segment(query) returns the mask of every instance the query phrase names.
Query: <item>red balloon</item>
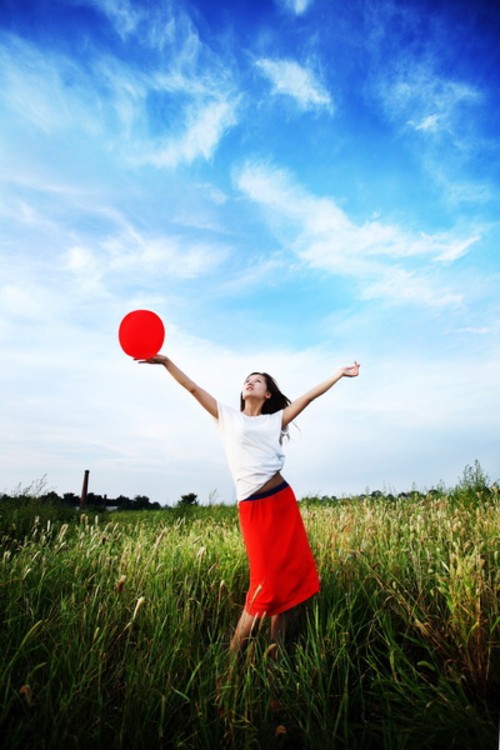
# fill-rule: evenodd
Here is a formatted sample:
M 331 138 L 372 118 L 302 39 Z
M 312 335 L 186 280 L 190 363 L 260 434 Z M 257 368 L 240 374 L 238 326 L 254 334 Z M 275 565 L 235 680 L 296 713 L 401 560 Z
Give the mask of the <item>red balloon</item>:
M 165 336 L 165 331 L 163 323 L 159 316 L 154 312 L 147 310 L 136 310 L 127 314 L 120 323 L 118 335 L 120 345 L 124 352 L 130 356 L 139 359 L 148 359 L 154 357 L 159 351 L 163 344 Z

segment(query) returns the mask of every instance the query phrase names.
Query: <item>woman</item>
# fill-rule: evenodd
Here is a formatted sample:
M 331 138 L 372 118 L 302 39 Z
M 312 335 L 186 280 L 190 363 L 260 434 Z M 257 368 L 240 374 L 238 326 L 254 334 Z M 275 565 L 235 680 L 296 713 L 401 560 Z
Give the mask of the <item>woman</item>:
M 174 379 L 194 396 L 209 414 L 217 420 L 231 473 L 236 487 L 240 524 L 250 566 L 250 583 L 244 608 L 231 641 L 231 650 L 238 653 L 246 644 L 260 618 L 267 615 L 271 618 L 271 638 L 277 645 L 283 641 L 289 616 L 293 609 L 319 591 L 319 581 L 314 560 L 294 493 L 281 474 L 284 462 L 282 443 L 289 424 L 315 399 L 326 392 L 343 377 L 356 377 L 359 373 L 359 363 L 341 369 L 332 376 L 292 402 L 282 394 L 274 380 L 266 373 L 253 373 L 246 378 L 240 397 L 240 411 L 222 404 L 195 383 L 167 357 L 158 355 L 141 363 L 163 365 Z

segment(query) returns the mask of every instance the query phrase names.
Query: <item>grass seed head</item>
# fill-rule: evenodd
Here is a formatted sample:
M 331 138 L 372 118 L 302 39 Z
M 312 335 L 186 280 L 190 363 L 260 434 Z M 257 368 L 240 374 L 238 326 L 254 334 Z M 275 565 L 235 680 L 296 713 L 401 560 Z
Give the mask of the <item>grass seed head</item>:
M 26 702 L 29 706 L 31 706 L 33 701 L 33 693 L 31 688 L 29 684 L 24 684 L 19 690 L 20 695 L 21 695 L 25 698 Z
M 136 618 L 138 613 L 145 603 L 145 601 L 146 601 L 144 596 L 142 596 L 137 600 L 132 618 L 133 622 Z

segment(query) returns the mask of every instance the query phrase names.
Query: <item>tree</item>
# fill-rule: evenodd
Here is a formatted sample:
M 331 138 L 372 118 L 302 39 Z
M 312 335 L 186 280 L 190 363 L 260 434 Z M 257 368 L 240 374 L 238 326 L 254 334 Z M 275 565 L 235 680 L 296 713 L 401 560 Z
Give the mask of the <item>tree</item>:
M 182 495 L 180 499 L 177 504 L 177 507 L 191 507 L 198 506 L 199 504 L 197 499 L 197 495 L 194 493 L 187 493 L 189 494 Z
M 490 480 L 489 476 L 484 472 L 478 459 L 474 460 L 474 466 L 466 465 L 463 471 L 463 475 L 459 481 L 458 488 L 475 492 L 480 492 L 489 490 Z
M 150 501 L 148 497 L 143 495 L 136 495 L 133 500 L 131 507 L 134 509 L 142 510 L 149 509 L 151 506 Z
M 117 508 L 122 509 L 129 509 L 131 506 L 132 502 L 128 496 L 120 495 L 113 501 L 112 505 L 113 503 Z

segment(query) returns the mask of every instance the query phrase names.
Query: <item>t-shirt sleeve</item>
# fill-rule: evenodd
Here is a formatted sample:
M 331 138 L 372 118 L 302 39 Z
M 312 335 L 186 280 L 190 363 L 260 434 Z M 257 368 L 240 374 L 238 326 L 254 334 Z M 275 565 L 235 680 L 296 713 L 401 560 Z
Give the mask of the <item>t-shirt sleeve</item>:
M 227 431 L 228 426 L 231 416 L 230 411 L 230 407 L 224 404 L 217 400 L 218 418 L 216 421 L 216 425 L 220 432 L 223 433 Z
M 281 438 L 283 432 L 282 427 L 283 413 L 284 409 L 274 413 L 272 416 L 275 421 L 274 421 L 273 425 L 278 435 L 278 438 Z

